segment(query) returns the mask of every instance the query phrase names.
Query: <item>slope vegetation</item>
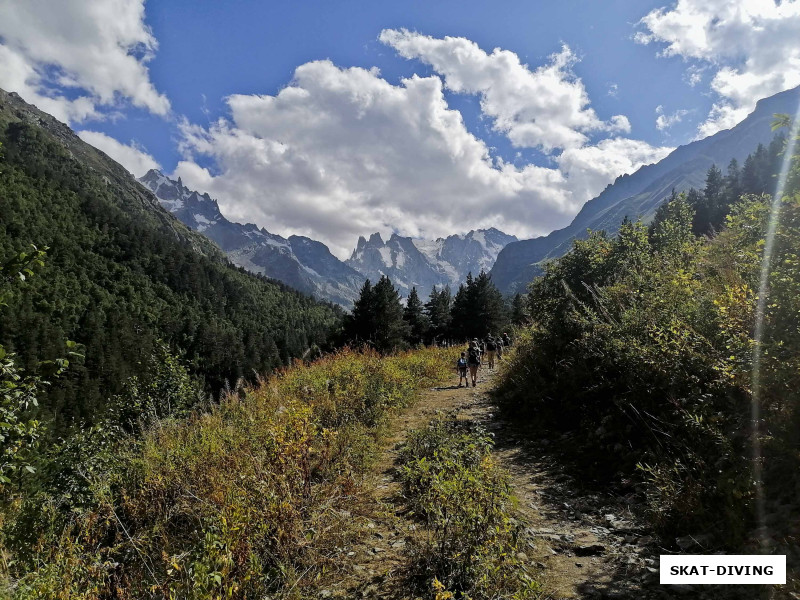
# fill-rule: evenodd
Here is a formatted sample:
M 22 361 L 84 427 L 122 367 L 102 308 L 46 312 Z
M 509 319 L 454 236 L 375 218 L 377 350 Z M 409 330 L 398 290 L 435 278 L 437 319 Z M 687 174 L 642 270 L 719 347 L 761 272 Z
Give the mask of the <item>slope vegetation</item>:
M 0 214 L 0 260 L 6 261 L 33 245 L 48 249 L 45 270 L 27 283 L 11 288 L 5 298 L 7 304 L 0 312 L 0 343 L 19 356 L 22 365 L 31 370 L 41 361 L 64 356 L 66 339 L 78 342 L 83 361 L 74 361 L 68 374 L 47 392 L 42 408 L 62 426 L 93 420 L 102 415 L 108 402 L 132 377 L 145 378 L 161 340 L 168 344 L 171 352 L 183 354 L 210 391 L 217 392 L 227 383 L 289 363 L 290 357 L 302 355 L 312 344 L 322 344 L 340 316 L 336 310 L 268 280 L 247 274 L 229 263 L 220 250 L 204 237 L 191 231 L 161 208 L 156 200 L 119 165 L 78 138 L 69 128 L 13 95 L 0 91 Z

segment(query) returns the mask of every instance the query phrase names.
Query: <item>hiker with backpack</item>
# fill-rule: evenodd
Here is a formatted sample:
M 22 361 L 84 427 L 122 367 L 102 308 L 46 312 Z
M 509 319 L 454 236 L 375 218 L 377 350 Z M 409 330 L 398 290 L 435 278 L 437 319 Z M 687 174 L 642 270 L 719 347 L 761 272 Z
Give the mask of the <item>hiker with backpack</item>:
M 497 355 L 498 361 L 502 361 L 503 354 L 504 350 L 504 342 L 502 337 L 498 336 L 495 339 L 496 344 L 497 348 Z
M 511 339 L 508 333 L 504 332 L 502 337 L 504 345 L 506 349 L 510 348 L 512 344 Z
M 466 356 L 466 352 L 462 352 L 459 359 L 457 361 L 456 368 L 459 374 L 459 381 L 458 388 L 462 387 L 462 378 L 469 388 L 469 380 L 467 375 L 468 369 L 468 364 Z
M 489 369 L 494 369 L 494 360 L 497 347 L 495 340 L 490 334 L 486 340 L 486 351 Z
M 475 341 L 471 341 L 467 353 L 467 363 L 472 383 L 473 388 L 476 387 L 477 372 L 481 365 L 480 348 L 479 350 L 478 345 Z

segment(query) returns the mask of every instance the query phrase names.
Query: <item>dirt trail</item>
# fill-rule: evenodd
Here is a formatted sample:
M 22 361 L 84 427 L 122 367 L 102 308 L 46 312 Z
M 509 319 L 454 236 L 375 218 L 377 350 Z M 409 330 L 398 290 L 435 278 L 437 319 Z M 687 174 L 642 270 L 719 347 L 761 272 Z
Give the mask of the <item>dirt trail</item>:
M 377 500 L 382 509 L 367 525 L 366 535 L 348 556 L 355 563 L 353 577 L 336 596 L 401 599 L 406 597 L 400 577 L 404 561 L 403 550 L 413 537 L 420 534 L 413 523 L 402 516 L 402 502 L 398 497 L 399 487 L 394 471 L 398 450 L 410 430 L 423 426 L 438 414 L 450 414 L 479 423 L 494 435 L 496 456 L 510 473 L 519 511 L 528 525 L 529 544 L 524 552 L 532 570 L 543 583 L 546 598 L 636 598 L 640 600 L 666 597 L 657 584 L 657 549 L 654 539 L 638 526 L 625 499 L 598 495 L 572 479 L 551 455 L 546 440 L 532 441 L 501 419 L 487 392 L 491 386 L 492 375 L 484 368 L 477 388 L 442 387 L 426 391 L 415 406 L 393 418 L 390 438 L 386 440 L 385 450 L 375 469 Z

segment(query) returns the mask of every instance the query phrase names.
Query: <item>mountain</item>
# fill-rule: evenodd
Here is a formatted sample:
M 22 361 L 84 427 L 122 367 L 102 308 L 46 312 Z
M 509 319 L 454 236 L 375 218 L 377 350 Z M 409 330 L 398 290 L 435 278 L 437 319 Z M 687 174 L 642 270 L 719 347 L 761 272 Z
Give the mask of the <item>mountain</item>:
M 0 342 L 22 367 L 34 373 L 40 362 L 66 356 L 65 340 L 78 342 L 81 355 L 40 399 L 45 418 L 61 424 L 61 430 L 102 417 L 131 380 L 147 386 L 148 377 L 164 363 L 164 344 L 172 355 L 182 355 L 192 371 L 214 393 L 242 378 L 254 378 L 305 354 L 313 344 L 325 344 L 329 330 L 337 325 L 342 312 L 274 281 L 248 273 L 231 263 L 218 247 L 202 235 L 191 230 L 162 208 L 157 199 L 120 165 L 76 136 L 69 127 L 23 101 L 18 95 L 0 92 L 0 265 L 31 247 L 48 248 L 44 267 L 23 282 L 0 281 L 4 305 L 0 307 Z
M 155 194 L 164 208 L 193 230 L 200 232 L 215 242 L 228 256 L 233 263 L 251 272 L 261 274 L 284 283 L 298 290 L 324 300 L 349 308 L 357 297 L 365 278 L 361 274 L 333 256 L 323 243 L 301 236 L 291 236 L 287 239 L 251 224 L 232 223 L 222 215 L 217 202 L 206 193 L 202 194 L 185 187 L 180 179 L 172 180 L 156 170 L 151 170 L 138 180 Z
M 587 228 L 615 233 L 624 217 L 647 220 L 653 216 L 657 208 L 670 194 L 673 189 L 679 192 L 703 187 L 706 174 L 712 163 L 724 169 L 734 157 L 740 162 L 760 144 L 768 144 L 774 136 L 770 126 L 775 113 L 795 113 L 800 97 L 800 86 L 759 101 L 751 114 L 735 127 L 717 133 L 707 138 L 679 147 L 659 162 L 642 167 L 632 174 L 620 176 L 599 195 L 585 204 L 569 226 L 542 237 L 508 244 L 499 254 L 491 273 L 494 283 L 505 293 L 522 292 L 530 281 L 541 272 L 541 261 L 561 256 L 569 250 L 574 239 L 585 237 Z
M 504 233 L 494 228 L 484 230 L 474 230 L 464 235 L 454 235 L 434 240 L 415 239 L 394 234 L 385 242 L 379 233 L 372 234 L 368 240 L 361 236 L 347 264 L 374 282 L 384 275 L 388 276 L 403 295 L 407 295 L 412 287 L 416 287 L 421 296 L 426 297 L 433 286 L 451 285 L 456 286 L 465 280 L 469 271 L 474 274 L 491 269 L 498 254 L 508 243 L 516 241 L 516 237 Z

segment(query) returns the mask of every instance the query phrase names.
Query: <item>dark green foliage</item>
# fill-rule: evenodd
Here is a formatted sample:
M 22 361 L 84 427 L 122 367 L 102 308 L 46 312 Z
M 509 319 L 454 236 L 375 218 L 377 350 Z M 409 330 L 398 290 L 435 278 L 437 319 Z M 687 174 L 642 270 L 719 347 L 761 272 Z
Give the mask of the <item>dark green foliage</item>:
M 649 231 L 639 223 L 624 222 L 617 237 L 611 240 L 601 233 L 594 233 L 586 240 L 576 241 L 573 251 L 549 265 L 544 276 L 530 284 L 529 303 L 534 324 L 518 342 L 514 363 L 500 386 L 511 410 L 534 412 L 552 428 L 578 431 L 585 442 L 585 456 L 595 476 L 609 477 L 620 471 L 630 476 L 638 464 L 653 484 L 650 497 L 654 524 L 667 531 L 696 531 L 714 524 L 732 540 L 743 533 L 741 516 L 750 494 L 748 478 L 739 476 L 745 467 L 747 396 L 728 377 L 722 318 L 713 301 L 716 284 L 704 286 L 705 266 L 697 260 L 700 250 L 690 230 L 691 212 L 682 195 L 661 208 Z
M 529 317 L 526 300 L 520 293 L 516 293 L 512 298 L 510 312 L 510 321 L 513 326 L 521 326 L 526 323 Z
M 679 196 L 674 193 L 670 200 L 659 207 L 648 229 L 649 242 L 653 252 L 666 259 L 683 259 L 683 252 L 694 239 L 692 231 L 693 211 L 691 206 L 684 195 Z
M 431 341 L 441 340 L 446 338 L 450 333 L 452 317 L 451 318 L 452 296 L 449 285 L 439 290 L 434 286 L 425 305 L 425 313 L 430 323 L 429 334 Z
M 715 164 L 711 166 L 707 173 L 705 186 L 702 192 L 693 189 L 688 192 L 687 200 L 694 210 L 693 230 L 698 236 L 711 234 L 723 226 L 732 205 L 744 194 L 771 194 L 775 192 L 775 177 L 780 168 L 780 157 L 785 141 L 784 135 L 777 135 L 767 148 L 760 143 L 755 152 L 748 156 L 741 170 L 735 158 L 729 164 L 725 176 Z
M 410 332 L 410 327 L 404 318 L 404 313 L 399 294 L 387 276 L 383 276 L 373 288 L 368 280 L 363 284 L 360 296 L 354 304 L 354 309 L 345 324 L 345 339 L 352 344 L 366 343 L 383 353 L 405 348 Z
M 469 273 L 465 284 L 461 285 L 455 297 L 451 295 L 449 285 L 439 290 L 434 286 L 427 302 L 422 305 L 415 288 L 410 292 L 405 309 L 400 305 L 399 296 L 386 275 L 373 287 L 368 279 L 363 286 L 360 296 L 356 301 L 351 315 L 347 317 L 344 330 L 344 342 L 352 344 L 370 344 L 383 353 L 401 347 L 405 344 L 438 343 L 449 341 L 461 341 L 476 337 L 483 338 L 490 334 L 499 335 L 509 322 L 508 308 L 504 299 L 484 271 L 476 279 Z
M 374 295 L 372 285 L 368 278 L 362 286 L 359 297 L 355 302 L 350 315 L 346 318 L 344 331 L 347 341 L 357 344 L 368 342 L 377 326 L 376 317 L 374 313 Z
M 453 300 L 451 334 L 453 338 L 462 340 L 476 338 L 482 339 L 491 334 L 495 335 L 499 334 L 508 322 L 505 303 L 502 295 L 492 282 L 490 276 L 482 271 L 476 279 L 469 273 L 465 284 L 461 285 Z
M 749 195 L 726 205 L 728 189 L 745 188 L 758 171 L 746 166 L 740 178 L 737 165 L 731 164 L 723 181 L 718 171 L 710 172 L 706 190 L 674 197 L 659 209 L 649 229 L 626 221 L 613 241 L 601 232 L 575 243 L 571 252 L 548 265 L 545 274 L 531 284 L 529 297 L 532 325 L 521 335 L 498 390 L 508 412 L 535 416 L 551 430 L 578 432 L 577 455 L 601 481 L 631 478 L 644 493 L 650 518 L 659 531 L 673 535 L 709 531 L 719 543 L 735 548 L 748 536 L 754 513 L 751 405 L 755 310 L 771 197 Z M 757 462 L 764 471 L 768 506 L 796 506 L 800 467 L 797 452 L 800 427 L 800 336 L 798 330 L 800 287 L 800 197 L 791 172 L 777 228 L 761 352 L 759 441 L 765 451 Z M 693 236 L 692 204 L 699 198 L 723 198 L 721 202 L 701 204 L 707 208 L 725 206 L 726 222 L 714 238 Z M 746 163 L 764 162 L 766 151 L 761 147 Z
M 6 501 L 8 486 L 21 470 L 34 470 L 28 462 L 29 456 L 39 436 L 40 425 L 31 413 L 38 404 L 37 397 L 46 383 L 37 377 L 20 372 L 13 354 L 9 355 L 0 344 L 0 499 Z M 5 306 L 6 286 L 10 283 L 24 281 L 34 273 L 34 269 L 44 266 L 43 257 L 45 252 L 34 247 L 32 252 L 23 252 L 15 256 L 0 267 L 0 309 Z
M 78 140 L 71 132 L 63 133 L 68 152 L 50 130 L 0 113 L 0 136 L 6 153 L 0 168 L 0 258 L 8 260 L 32 243 L 50 249 L 42 275 L 6 296 L 7 306 L 0 315 L 0 342 L 17 354 L 20 367 L 33 371 L 40 361 L 64 357 L 66 339 L 76 340 L 85 348 L 85 361 L 73 367 L 41 398 L 44 417 L 57 423 L 56 432 L 79 422 L 92 422 L 105 413 L 110 397 L 123 393 L 130 378 L 145 376 L 163 338 L 173 353 L 183 353 L 194 374 L 203 378 L 209 391 L 216 393 L 226 384 L 270 370 L 303 353 L 313 343 L 322 343 L 337 318 L 337 311 L 263 278 L 255 277 L 230 265 L 221 253 L 199 235 L 191 233 L 166 213 L 132 178 Z
M 413 287 L 407 299 L 403 317 L 409 327 L 409 342 L 413 345 L 417 345 L 422 343 L 426 340 L 430 323 L 427 316 L 424 312 L 424 308 L 417 292 L 416 287 Z

